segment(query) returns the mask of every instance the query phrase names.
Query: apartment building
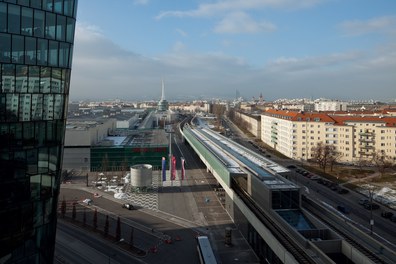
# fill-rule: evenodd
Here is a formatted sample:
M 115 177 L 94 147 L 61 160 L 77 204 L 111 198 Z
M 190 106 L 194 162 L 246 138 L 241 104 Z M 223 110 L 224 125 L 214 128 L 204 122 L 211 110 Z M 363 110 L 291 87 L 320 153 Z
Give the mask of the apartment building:
M 240 118 L 247 124 L 246 129 L 256 137 L 256 138 L 260 139 L 261 135 L 261 119 L 260 115 L 256 115 L 244 113 L 243 112 L 235 111 L 235 117 Z
M 372 116 L 355 116 L 346 114 L 344 115 L 332 115 L 327 113 L 311 112 L 300 112 L 270 109 L 264 112 L 261 117 L 261 140 L 283 154 L 291 158 L 298 160 L 307 160 L 312 158 L 312 148 L 316 146 L 319 142 L 335 146 L 337 150 L 341 153 L 340 162 L 356 162 L 361 159 L 370 160 L 375 152 L 380 151 L 396 160 L 396 117 Z

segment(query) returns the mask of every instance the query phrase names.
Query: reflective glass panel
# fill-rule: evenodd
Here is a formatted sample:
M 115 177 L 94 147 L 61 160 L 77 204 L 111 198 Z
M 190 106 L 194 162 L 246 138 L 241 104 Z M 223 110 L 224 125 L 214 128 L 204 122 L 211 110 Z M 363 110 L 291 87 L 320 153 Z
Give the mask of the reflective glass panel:
M 46 24 L 45 33 L 45 37 L 51 39 L 55 39 L 56 20 L 56 15 L 52 13 L 46 13 Z
M 37 64 L 42 65 L 47 65 L 48 61 L 48 40 L 44 39 L 38 39 L 37 54 Z
M 2 62 L 9 63 L 11 60 L 11 35 L 9 34 L 0 33 L 0 62 Z
M 33 10 L 30 8 L 22 8 L 22 20 L 21 33 L 25 35 L 29 35 L 29 36 L 33 35 Z
M 14 35 L 12 37 L 12 62 L 19 63 L 24 63 L 24 36 Z
M 0 3 L 0 32 L 6 32 L 7 30 L 7 15 L 6 11 L 7 5 L 4 3 Z
M 34 36 L 39 37 L 44 37 L 44 12 L 40 10 L 34 10 Z M 37 1 L 32 1 L 35 2 Z
M 19 34 L 20 32 L 20 7 L 15 5 L 8 5 L 8 32 L 11 33 Z
M 36 42 L 36 38 L 28 37 L 26 37 L 25 40 L 25 53 L 26 51 L 25 59 L 25 63 L 28 64 L 36 64 L 36 48 L 37 50 Z
M 66 17 L 59 15 L 58 14 L 57 18 L 56 39 L 61 41 L 65 41 L 66 31 Z

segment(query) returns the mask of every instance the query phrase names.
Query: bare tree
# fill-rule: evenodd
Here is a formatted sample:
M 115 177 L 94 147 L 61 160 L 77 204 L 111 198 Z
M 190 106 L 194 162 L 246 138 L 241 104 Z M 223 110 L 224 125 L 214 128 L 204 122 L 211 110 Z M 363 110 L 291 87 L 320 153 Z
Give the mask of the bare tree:
M 93 219 L 93 227 L 96 231 L 97 227 L 97 223 L 98 219 L 97 213 L 97 209 L 95 208 Z
M 66 209 L 66 202 L 64 196 L 61 204 L 61 215 L 63 219 L 65 217 Z
M 337 150 L 335 146 L 330 145 L 328 149 L 329 152 L 328 161 L 330 167 L 330 171 L 333 171 L 333 167 L 339 160 L 342 156 L 342 153 L 338 151 Z
M 334 165 L 341 156 L 340 152 L 337 151 L 335 146 L 333 145 L 324 144 L 323 142 L 319 142 L 316 146 L 312 148 L 312 159 L 318 164 L 321 169 L 325 172 L 327 167 L 330 166 L 332 171 L 332 169 Z
M 363 170 L 363 167 L 367 166 L 368 164 L 369 166 L 369 161 L 361 156 L 360 156 L 356 163 L 356 164 L 359 168 L 360 172 L 364 171 Z
M 378 151 L 374 153 L 372 160 L 373 163 L 382 177 L 384 176 L 385 172 L 388 168 L 392 168 L 394 166 L 394 162 L 391 157 L 386 155 L 385 153 L 381 151 Z
M 104 227 L 104 236 L 107 237 L 109 232 L 109 217 L 110 216 L 106 215 L 106 219 Z
M 119 216 L 118 215 L 117 221 L 116 232 L 115 237 L 116 241 L 120 241 L 121 237 L 121 221 Z
M 103 172 L 105 175 L 106 180 L 106 184 L 108 185 L 109 179 L 109 172 L 108 174 L 109 166 L 109 161 L 108 154 L 106 153 L 102 160 L 102 168 Z

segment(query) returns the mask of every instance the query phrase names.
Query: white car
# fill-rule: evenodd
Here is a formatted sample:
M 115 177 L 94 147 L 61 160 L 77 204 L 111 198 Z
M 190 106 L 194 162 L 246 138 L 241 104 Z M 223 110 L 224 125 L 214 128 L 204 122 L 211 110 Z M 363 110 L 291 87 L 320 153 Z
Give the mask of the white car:
M 92 200 L 87 198 L 88 199 L 83 200 L 83 204 L 84 203 L 88 205 L 91 205 L 92 204 Z

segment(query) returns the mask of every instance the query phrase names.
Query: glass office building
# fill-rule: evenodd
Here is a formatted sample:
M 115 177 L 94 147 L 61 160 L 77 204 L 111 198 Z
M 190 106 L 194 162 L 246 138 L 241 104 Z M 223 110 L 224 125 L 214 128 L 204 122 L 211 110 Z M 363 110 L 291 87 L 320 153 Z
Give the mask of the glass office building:
M 56 227 L 56 211 L 60 185 L 61 161 L 64 140 L 66 111 L 70 82 L 77 0 L 0 0 L 0 246 L 0 263 L 53 263 Z

